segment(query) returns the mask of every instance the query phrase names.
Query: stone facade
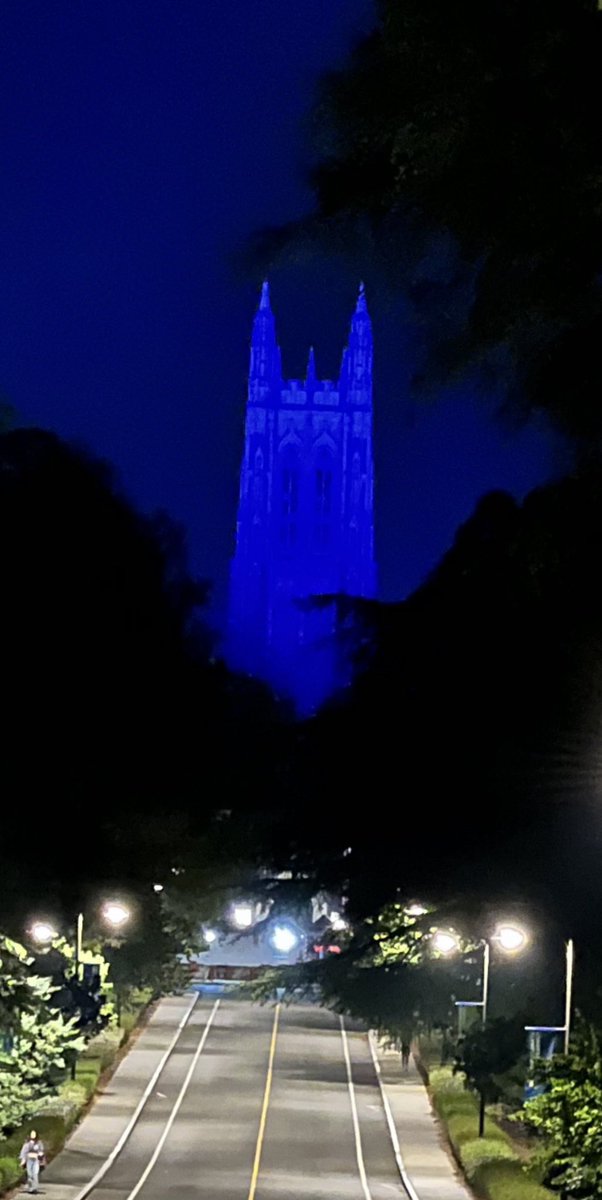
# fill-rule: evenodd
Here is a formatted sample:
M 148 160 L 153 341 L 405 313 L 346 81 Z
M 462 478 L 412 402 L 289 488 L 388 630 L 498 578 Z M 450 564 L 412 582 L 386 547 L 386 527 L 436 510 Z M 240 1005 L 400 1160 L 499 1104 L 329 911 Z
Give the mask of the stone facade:
M 340 683 L 333 637 L 334 607 L 316 608 L 306 603 L 310 597 L 340 595 L 371 597 L 375 594 L 372 425 L 372 332 L 363 285 L 360 290 L 338 382 L 317 379 L 313 349 L 310 352 L 305 380 L 284 380 L 268 285 L 264 283 L 252 335 L 244 450 L 241 471 L 236 547 L 231 572 L 228 655 L 233 666 L 260 677 L 295 698 L 301 708 L 312 708 Z

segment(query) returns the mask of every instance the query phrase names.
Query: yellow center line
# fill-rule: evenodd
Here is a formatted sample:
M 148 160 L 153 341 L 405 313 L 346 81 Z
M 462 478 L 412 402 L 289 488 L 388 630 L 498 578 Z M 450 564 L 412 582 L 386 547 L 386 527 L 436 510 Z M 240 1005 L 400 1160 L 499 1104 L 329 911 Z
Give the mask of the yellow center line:
M 254 1160 L 248 1200 L 254 1200 L 260 1168 L 264 1137 L 272 1083 L 273 1069 L 280 1011 L 281 1006 L 278 1002 L 275 1009 L 274 1021 L 270 1046 L 266 1081 Z

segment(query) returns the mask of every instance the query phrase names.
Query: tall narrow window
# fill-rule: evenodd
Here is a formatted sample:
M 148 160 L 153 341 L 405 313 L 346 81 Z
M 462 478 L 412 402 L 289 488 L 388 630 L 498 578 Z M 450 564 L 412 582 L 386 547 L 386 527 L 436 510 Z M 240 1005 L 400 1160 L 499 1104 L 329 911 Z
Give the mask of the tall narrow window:
M 297 472 L 293 469 L 288 467 L 283 469 L 282 478 L 282 511 L 285 516 L 292 516 L 296 514 L 298 501 L 298 479 Z
M 298 473 L 295 467 L 284 467 L 282 472 L 281 495 L 281 508 L 282 520 L 280 530 L 280 541 L 283 546 L 290 548 L 296 544 L 297 534 L 296 520 L 298 507 Z
M 324 467 L 319 467 L 316 472 L 315 504 L 316 508 L 316 515 L 320 518 L 329 517 L 331 512 L 332 498 L 332 471 Z
M 313 536 L 314 546 L 318 551 L 326 552 L 330 544 L 330 522 L 332 510 L 332 498 L 333 480 L 332 471 L 328 465 L 323 464 L 316 468 L 315 477 L 314 506 L 315 522 Z

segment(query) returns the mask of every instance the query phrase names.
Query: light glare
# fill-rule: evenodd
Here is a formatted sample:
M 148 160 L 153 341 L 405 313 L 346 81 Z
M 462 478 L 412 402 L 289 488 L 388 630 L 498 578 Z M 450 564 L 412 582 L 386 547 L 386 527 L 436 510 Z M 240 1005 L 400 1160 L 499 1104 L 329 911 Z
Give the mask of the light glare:
M 458 948 L 458 942 L 456 936 L 450 932 L 438 931 L 434 937 L 433 942 L 437 950 L 443 954 L 447 954 Z
M 253 923 L 253 910 L 250 904 L 238 904 L 234 906 L 232 915 L 234 923 L 238 928 L 242 929 L 251 927 Z
M 289 953 L 297 944 L 298 938 L 294 931 L 289 927 L 285 926 L 277 926 L 274 930 L 272 936 L 272 943 L 276 951 L 283 953 Z
M 500 926 L 497 931 L 496 938 L 502 948 L 503 949 L 510 952 L 520 950 L 525 944 L 527 939 L 525 933 L 518 928 L 510 926 Z
M 35 941 L 39 943 L 51 943 L 58 935 L 57 931 L 47 922 L 40 921 L 33 924 L 30 932 Z
M 115 902 L 109 902 L 103 908 L 103 917 L 108 923 L 117 929 L 128 921 L 130 915 L 129 910 L 122 904 Z
M 330 918 L 331 926 L 334 931 L 344 931 L 347 927 L 347 923 L 338 911 L 331 911 Z

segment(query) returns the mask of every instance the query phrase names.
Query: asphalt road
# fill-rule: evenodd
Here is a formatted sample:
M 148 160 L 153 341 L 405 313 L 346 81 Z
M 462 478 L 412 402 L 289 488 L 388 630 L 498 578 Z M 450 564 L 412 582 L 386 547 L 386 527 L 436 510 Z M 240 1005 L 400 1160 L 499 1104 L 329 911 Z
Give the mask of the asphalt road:
M 345 1026 L 333 1014 L 312 1006 L 262 1007 L 224 997 L 217 1007 L 208 999 L 199 999 L 121 1152 L 90 1194 L 91 1200 L 228 1200 L 385 1200 L 406 1195 L 399 1179 L 366 1034 Z M 86 1180 L 92 1178 L 101 1162 L 67 1149 L 45 1172 L 43 1186 L 50 1200 L 75 1200 Z

